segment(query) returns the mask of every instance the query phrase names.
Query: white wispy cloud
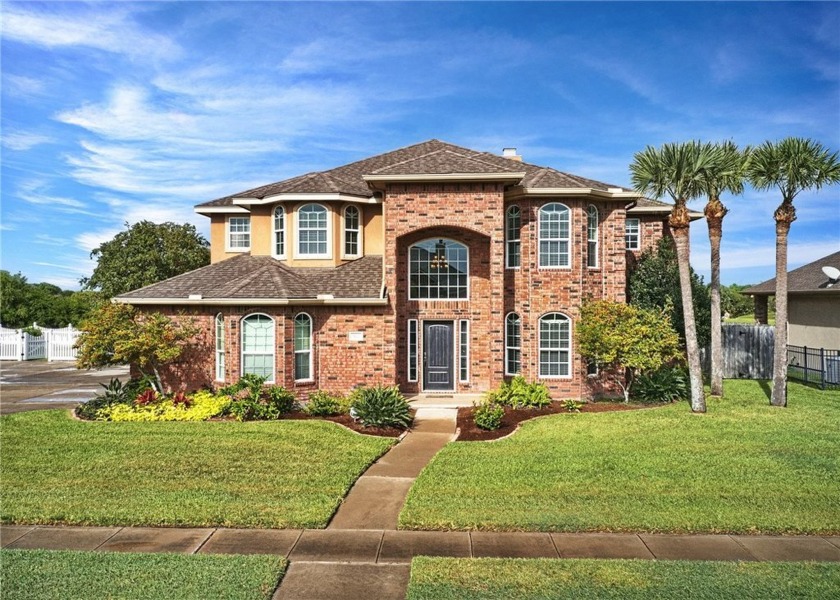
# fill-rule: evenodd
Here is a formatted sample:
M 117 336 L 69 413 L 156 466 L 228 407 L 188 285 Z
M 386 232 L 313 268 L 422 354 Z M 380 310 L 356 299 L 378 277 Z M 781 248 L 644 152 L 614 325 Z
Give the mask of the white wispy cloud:
M 4 3 L 2 36 L 6 39 L 46 48 L 67 47 L 77 47 L 97 49 L 138 59 L 161 58 L 174 58 L 181 55 L 180 46 L 168 37 L 138 26 L 133 19 L 133 12 L 137 12 L 137 6 L 131 8 L 114 4 L 109 5 L 107 10 L 101 10 L 95 5 L 54 3 L 42 4 L 32 4 Z
M 11 150 L 20 151 L 25 151 L 42 144 L 49 143 L 55 141 L 51 137 L 35 133 L 19 132 L 12 131 L 4 133 L 2 137 L 2 142 L 3 146 Z

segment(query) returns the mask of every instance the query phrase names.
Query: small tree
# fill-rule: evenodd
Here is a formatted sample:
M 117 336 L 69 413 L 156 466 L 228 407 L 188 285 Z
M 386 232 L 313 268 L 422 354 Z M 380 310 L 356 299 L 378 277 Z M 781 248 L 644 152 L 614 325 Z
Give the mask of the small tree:
M 594 362 L 612 378 L 622 388 L 625 402 L 629 401 L 631 387 L 641 373 L 656 370 L 668 362 L 682 357 L 679 337 L 671 325 L 665 311 L 646 310 L 635 306 L 606 300 L 585 303 L 581 311 L 581 318 L 577 332 L 578 347 L 581 354 Z
M 160 313 L 141 313 L 128 304 L 107 303 L 96 310 L 81 326 L 82 332 L 76 344 L 78 349 L 77 364 L 79 368 L 99 368 L 107 366 L 128 364 L 135 365 L 143 375 L 152 378 L 158 391 L 163 392 L 160 367 L 175 360 L 182 354 L 186 343 L 199 331 L 191 322 L 177 322 Z

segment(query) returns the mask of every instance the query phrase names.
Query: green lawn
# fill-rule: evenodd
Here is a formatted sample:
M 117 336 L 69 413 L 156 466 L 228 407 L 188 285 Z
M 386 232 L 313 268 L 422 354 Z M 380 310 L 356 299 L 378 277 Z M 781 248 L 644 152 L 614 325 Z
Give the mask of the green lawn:
M 724 323 L 732 323 L 753 325 L 756 322 L 753 313 L 748 315 L 743 315 L 726 319 Z M 775 325 L 775 313 L 770 312 L 768 316 L 768 325 Z
M 395 441 L 390 439 L 357 435 L 332 423 L 320 421 L 115 423 L 107 422 L 82 422 L 71 419 L 66 411 L 36 411 L 5 416 L 0 419 L 0 454 L 2 474 L 0 521 L 7 523 L 106 525 L 216 526 L 243 527 L 324 527 L 356 478 Z
M 284 571 L 286 563 L 282 557 L 266 556 L 149 554 L 32 550 L 3 550 L 0 554 L 2 561 L 2 596 L 4 600 L 66 600 L 96 600 L 107 598 L 154 600 L 223 598 L 227 600 L 267 600 L 271 597 Z
M 796 384 L 789 385 L 789 408 L 771 408 L 765 394 L 766 382 L 726 381 L 724 400 L 709 398 L 707 415 L 691 414 L 687 402 L 639 411 L 553 415 L 527 422 L 512 437 L 495 442 L 455 442 L 444 448 L 414 483 L 400 517 L 400 527 L 412 529 L 785 533 L 840 533 L 840 391 L 820 391 Z
M 690 598 L 694 600 L 732 598 L 836 598 L 840 593 L 840 564 L 807 562 L 787 563 L 684 561 L 517 559 L 454 559 L 421 557 L 413 559 L 407 600 L 543 600 L 611 598 L 633 600 Z

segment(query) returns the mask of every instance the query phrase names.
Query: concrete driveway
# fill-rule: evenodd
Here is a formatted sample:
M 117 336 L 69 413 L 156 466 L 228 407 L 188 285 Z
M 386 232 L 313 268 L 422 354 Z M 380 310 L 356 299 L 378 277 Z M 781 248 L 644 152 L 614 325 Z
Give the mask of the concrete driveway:
M 16 412 L 57 408 L 72 408 L 81 402 L 86 401 L 102 390 L 100 383 L 108 383 L 114 376 L 125 382 L 129 379 L 129 367 L 121 367 L 98 370 L 77 370 L 72 362 L 48 362 L 44 359 L 30 361 L 3 361 L 0 365 L 0 415 Z

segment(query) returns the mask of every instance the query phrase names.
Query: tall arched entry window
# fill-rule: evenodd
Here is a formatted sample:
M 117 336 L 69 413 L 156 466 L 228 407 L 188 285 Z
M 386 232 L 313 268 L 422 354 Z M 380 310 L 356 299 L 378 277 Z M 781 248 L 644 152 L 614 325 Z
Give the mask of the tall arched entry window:
M 424 299 L 467 299 L 469 295 L 469 251 L 466 245 L 447 239 L 435 238 L 421 241 L 409 247 L 409 298 L 413 300 Z

